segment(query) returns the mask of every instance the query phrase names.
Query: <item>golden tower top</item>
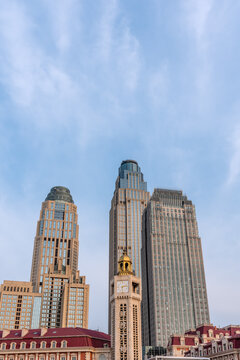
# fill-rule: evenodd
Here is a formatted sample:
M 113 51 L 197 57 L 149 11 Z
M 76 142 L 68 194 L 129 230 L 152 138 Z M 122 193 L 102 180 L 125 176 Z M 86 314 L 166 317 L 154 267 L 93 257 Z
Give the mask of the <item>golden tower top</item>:
M 128 256 L 125 251 L 122 256 L 120 258 L 118 262 L 118 275 L 133 275 L 132 264 L 132 262 L 129 256 Z

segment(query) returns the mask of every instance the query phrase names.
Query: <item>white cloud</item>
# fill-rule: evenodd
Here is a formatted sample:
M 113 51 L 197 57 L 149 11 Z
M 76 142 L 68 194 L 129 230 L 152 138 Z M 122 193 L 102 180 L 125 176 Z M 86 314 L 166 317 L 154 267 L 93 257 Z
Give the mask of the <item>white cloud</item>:
M 60 99 L 66 96 L 67 93 L 69 97 L 74 90 L 74 85 L 68 75 L 54 64 L 54 63 L 45 53 L 33 36 L 35 26 L 28 15 L 26 10 L 17 3 L 12 0 L 11 6 L 7 5 L 3 6 L 0 15 L 0 35 L 2 42 L 2 52 L 4 55 L 4 59 L 1 63 L 2 70 L 1 81 L 7 89 L 14 102 L 23 107 L 29 107 L 35 102 L 39 103 L 43 97 L 51 97 L 58 96 Z
M 192 31 L 197 41 L 199 47 L 200 47 L 202 51 L 206 45 L 206 37 L 208 21 L 209 15 L 212 9 L 214 1 L 212 0 L 185 0 L 183 4 L 184 4 L 184 8 L 186 16 L 186 20 L 189 27 L 190 31 Z

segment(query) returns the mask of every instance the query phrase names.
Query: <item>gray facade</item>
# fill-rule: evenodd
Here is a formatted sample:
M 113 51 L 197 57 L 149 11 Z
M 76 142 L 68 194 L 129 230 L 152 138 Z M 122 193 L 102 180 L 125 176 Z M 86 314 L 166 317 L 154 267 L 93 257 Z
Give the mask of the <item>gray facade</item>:
M 199 235 L 194 205 L 179 191 L 159 189 L 155 189 L 146 209 L 143 214 L 142 233 L 142 284 L 143 294 L 142 307 L 143 345 L 160 346 L 166 346 L 170 333 L 181 333 L 202 323 L 210 323 L 209 312 L 201 243 Z

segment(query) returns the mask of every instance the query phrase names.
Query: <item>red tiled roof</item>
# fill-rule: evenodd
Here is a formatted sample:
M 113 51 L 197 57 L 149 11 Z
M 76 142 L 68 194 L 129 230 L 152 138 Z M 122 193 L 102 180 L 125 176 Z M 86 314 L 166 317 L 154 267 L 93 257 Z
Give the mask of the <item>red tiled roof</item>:
M 107 343 L 110 348 L 110 335 L 98 331 L 80 328 L 52 328 L 50 329 L 46 329 L 46 333 L 41 336 L 41 329 L 33 329 L 29 330 L 22 338 L 21 334 L 21 330 L 11 330 L 6 337 L 2 338 L 3 331 L 0 331 L 0 343 L 6 342 L 8 348 L 11 342 L 16 342 L 16 347 L 19 348 L 21 342 L 26 342 L 26 347 L 29 348 L 32 341 L 35 341 L 37 345 L 37 349 L 42 341 L 46 341 L 46 346 L 50 347 L 52 341 L 57 341 L 57 346 L 61 346 L 61 341 L 66 339 L 68 347 L 81 347 L 88 346 L 97 348 L 102 347 Z

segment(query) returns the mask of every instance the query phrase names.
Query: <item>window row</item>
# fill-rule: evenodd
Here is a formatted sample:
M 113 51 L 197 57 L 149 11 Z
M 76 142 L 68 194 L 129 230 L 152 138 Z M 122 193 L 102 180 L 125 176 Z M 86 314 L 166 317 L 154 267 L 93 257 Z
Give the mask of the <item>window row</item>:
M 40 344 L 40 348 L 45 349 L 43 348 L 47 348 L 47 343 L 44 341 L 43 340 Z M 35 342 L 31 342 L 30 344 L 30 348 L 33 349 L 37 348 L 37 343 Z M 61 340 L 61 348 L 66 348 L 67 346 L 67 341 L 63 340 L 62 342 Z M 52 340 L 50 348 L 57 348 L 57 342 Z M 17 348 L 17 344 L 14 342 L 10 344 L 10 349 L 15 349 Z M 26 349 L 26 347 L 27 347 L 25 342 L 21 342 L 20 345 L 20 349 Z M 4 350 L 8 349 L 7 348 L 7 344 L 6 343 L 2 343 L 1 345 L 1 349 Z

